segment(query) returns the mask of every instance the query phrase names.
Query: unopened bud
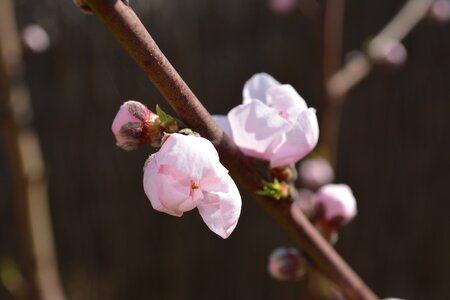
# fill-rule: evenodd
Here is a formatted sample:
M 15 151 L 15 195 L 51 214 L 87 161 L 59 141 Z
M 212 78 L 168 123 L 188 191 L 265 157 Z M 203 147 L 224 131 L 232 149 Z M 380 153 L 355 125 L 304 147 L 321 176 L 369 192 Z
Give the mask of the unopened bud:
M 44 52 L 49 48 L 50 44 L 50 39 L 48 34 L 40 25 L 36 24 L 32 24 L 25 27 L 21 32 L 21 39 L 25 49 L 31 52 L 36 53 L 40 53 Z
M 428 14 L 429 18 L 437 22 L 442 24 L 447 23 L 450 19 L 450 1 L 448 0 L 435 0 L 431 6 Z
M 306 187 L 314 190 L 320 187 L 333 181 L 334 179 L 334 172 L 332 167 L 330 163 L 326 159 L 320 158 L 311 158 L 303 161 L 299 168 L 299 174 L 300 182 Z
M 328 184 L 319 189 L 313 198 L 314 206 L 316 211 L 315 222 L 320 222 L 326 224 L 332 230 L 336 230 L 343 226 L 354 218 L 357 212 L 356 205 L 356 201 L 352 192 L 349 186 L 344 184 Z
M 291 280 L 297 280 L 302 278 L 307 272 L 308 268 L 306 260 L 304 258 L 296 248 L 280 247 L 274 250 L 271 254 L 269 258 L 268 267 L 268 271 L 271 276 L 276 279 L 284 281 Z
M 150 111 L 149 109 L 142 104 L 136 101 L 126 101 L 120 108 L 112 124 L 112 130 L 115 136 L 118 146 L 126 150 L 133 150 L 143 144 L 148 143 L 154 147 L 159 147 L 161 143 L 162 134 L 160 129 L 158 116 Z
M 406 62 L 407 56 L 407 51 L 403 44 L 398 40 L 386 37 L 378 37 L 371 41 L 369 45 L 368 52 L 369 56 L 377 63 L 389 67 L 394 67 L 394 68 L 402 66 Z
M 281 15 L 289 13 L 294 10 L 297 6 L 298 5 L 297 0 L 269 0 L 268 4 L 270 9 L 275 13 Z

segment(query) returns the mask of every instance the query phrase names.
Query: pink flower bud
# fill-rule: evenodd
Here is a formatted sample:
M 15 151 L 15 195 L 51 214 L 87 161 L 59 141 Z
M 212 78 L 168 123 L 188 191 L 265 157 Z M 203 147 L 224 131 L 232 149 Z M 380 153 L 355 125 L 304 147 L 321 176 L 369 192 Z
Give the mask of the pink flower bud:
M 148 143 L 155 147 L 159 146 L 162 135 L 159 128 L 159 119 L 157 115 L 153 113 L 145 106 L 139 102 L 135 101 L 126 101 L 120 108 L 112 124 L 112 130 L 115 136 L 118 146 L 126 150 L 134 150 L 139 146 L 145 143 Z
M 431 6 L 430 9 L 429 13 L 429 17 L 437 22 L 442 24 L 447 23 L 450 19 L 450 1 L 448 0 L 435 0 Z
M 295 248 L 279 247 L 274 250 L 271 254 L 269 258 L 268 267 L 268 271 L 271 276 L 276 279 L 284 281 L 290 280 L 294 280 L 302 278 L 308 271 L 307 264 L 304 258 L 300 255 L 299 251 Z
M 243 94 L 244 98 L 243 103 L 230 111 L 227 116 L 228 124 L 223 117 L 215 116 L 215 118 L 225 131 L 230 131 L 233 140 L 245 155 L 270 162 L 271 168 L 280 167 L 295 163 L 309 153 L 317 145 L 319 130 L 315 109 L 307 107 L 306 103 L 295 90 L 292 86 L 279 84 L 271 75 L 261 73 L 253 76 L 244 86 Z
M 50 39 L 48 34 L 40 25 L 36 24 L 32 24 L 27 26 L 22 30 L 21 35 L 22 42 L 26 49 L 32 52 L 39 53 L 45 52 L 49 48 L 50 44 Z
M 282 15 L 282 14 L 286 14 L 296 9 L 298 4 L 296 0 L 269 0 L 268 5 L 269 3 L 269 7 L 274 13 Z
M 377 63 L 388 67 L 392 67 L 396 68 L 402 66 L 406 62 L 407 56 L 407 51 L 403 44 L 398 40 L 385 37 L 373 39 L 369 45 L 368 52 L 370 57 Z
M 322 158 L 311 158 L 303 161 L 299 167 L 300 180 L 303 185 L 308 188 L 314 189 L 314 190 L 320 187 L 333 181 L 334 179 L 334 173 L 333 169 L 328 161 Z
M 351 220 L 357 214 L 356 201 L 352 192 L 349 186 L 344 184 L 329 184 L 320 188 L 313 199 L 316 212 L 316 222 L 323 222 L 332 229 L 336 230 Z
M 215 233 L 225 239 L 230 235 L 236 226 L 240 215 L 241 207 L 241 198 L 238 190 L 233 180 L 228 174 L 228 170 L 220 163 L 218 154 L 211 142 L 201 137 L 189 136 L 175 133 L 169 135 L 158 152 L 148 159 L 144 168 L 144 174 L 143 183 L 145 192 L 154 209 L 175 216 L 182 216 L 184 212 L 197 208 L 206 225 Z

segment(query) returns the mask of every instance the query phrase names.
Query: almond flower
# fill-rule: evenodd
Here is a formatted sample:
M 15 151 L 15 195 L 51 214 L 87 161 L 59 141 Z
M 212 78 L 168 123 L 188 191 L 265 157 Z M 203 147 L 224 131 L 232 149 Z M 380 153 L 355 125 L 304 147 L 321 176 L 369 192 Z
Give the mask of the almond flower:
M 161 138 L 161 134 L 159 128 L 159 120 L 158 116 L 149 110 L 146 106 L 139 102 L 135 101 L 126 101 L 120 108 L 112 124 L 112 130 L 115 136 L 118 146 L 126 150 L 134 150 L 144 143 L 148 143 L 153 146 L 157 146 Z
M 314 148 L 318 141 L 319 131 L 315 109 L 307 107 L 306 103 L 291 85 L 281 84 L 271 76 L 265 73 L 260 73 L 255 75 L 245 83 L 243 91 L 243 103 L 230 111 L 227 116 L 215 116 L 215 120 L 222 128 L 230 136 L 245 155 L 270 162 L 271 168 L 285 166 L 299 161 Z
M 357 212 L 356 201 L 352 192 L 349 186 L 344 184 L 329 184 L 320 188 L 313 199 L 314 205 L 316 209 L 316 220 L 327 223 L 331 227 L 337 229 L 341 226 L 347 223 L 354 218 Z
M 241 209 L 241 198 L 236 185 L 228 174 L 228 170 L 220 163 L 218 154 L 210 141 L 200 137 L 190 136 L 176 133 L 169 135 L 158 152 L 149 158 L 144 168 L 143 187 L 154 209 L 171 215 L 181 217 L 185 211 L 189 211 L 197 207 L 201 216 L 208 227 L 215 233 L 225 239 L 231 234 L 237 224 Z

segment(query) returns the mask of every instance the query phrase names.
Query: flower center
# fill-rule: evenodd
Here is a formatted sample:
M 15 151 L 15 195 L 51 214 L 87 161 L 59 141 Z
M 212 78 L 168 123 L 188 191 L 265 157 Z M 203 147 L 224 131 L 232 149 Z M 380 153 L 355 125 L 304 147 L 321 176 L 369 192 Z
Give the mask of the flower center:
M 277 113 L 280 114 L 278 115 L 284 119 L 288 119 L 289 116 L 288 113 L 281 111 Z
M 192 190 L 199 189 L 199 185 L 195 182 L 192 182 L 191 184 L 191 188 L 194 189 Z

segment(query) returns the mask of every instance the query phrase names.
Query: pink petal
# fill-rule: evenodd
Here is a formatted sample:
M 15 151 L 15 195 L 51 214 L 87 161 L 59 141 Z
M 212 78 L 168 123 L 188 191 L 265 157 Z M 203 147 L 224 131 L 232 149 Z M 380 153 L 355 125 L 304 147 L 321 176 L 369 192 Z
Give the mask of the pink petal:
M 290 120 L 295 120 L 298 115 L 303 111 L 307 109 L 307 105 L 304 100 L 291 85 L 286 84 L 284 85 L 278 85 L 272 87 L 267 90 L 267 99 L 266 104 L 274 108 L 278 111 L 280 115 Z
M 232 132 L 230 124 L 228 120 L 227 116 L 221 115 L 214 115 L 212 116 L 214 120 L 224 132 L 226 134 L 230 137 L 232 137 Z
M 319 204 L 323 206 L 325 214 L 325 219 L 329 221 L 337 217 L 342 217 L 346 223 L 349 221 L 357 214 L 356 201 L 352 192 L 349 186 L 344 184 L 328 184 L 319 189 L 314 198 L 314 201 L 316 208 Z
M 241 212 L 241 198 L 236 185 L 231 177 L 227 174 L 216 181 L 210 181 L 208 184 L 204 183 L 202 184 L 204 193 L 204 197 L 198 206 L 199 212 L 206 225 L 215 233 L 225 239 L 230 235 L 236 226 Z
M 272 154 L 270 158 L 270 164 L 272 168 L 283 166 L 297 162 L 305 156 L 316 146 L 319 135 L 319 129 L 315 109 L 309 108 L 301 113 L 298 117 L 295 124 L 286 132 L 282 141 L 276 148 L 272 150 Z
M 183 178 L 175 176 L 159 165 L 158 160 L 157 153 L 146 165 L 144 169 L 144 177 L 143 182 L 144 190 L 151 203 L 152 207 L 156 210 L 167 213 L 171 215 L 180 217 L 184 212 L 192 209 L 197 205 L 198 201 L 194 201 L 190 196 L 190 183 L 183 182 Z
M 270 75 L 266 73 L 257 73 L 250 78 L 245 84 L 243 90 L 243 102 L 244 104 L 248 103 L 251 99 L 259 100 L 265 103 L 266 101 L 266 93 L 269 88 L 273 86 L 281 84 Z
M 211 142 L 201 137 L 190 136 L 174 133 L 169 136 L 158 153 L 159 163 L 162 165 L 171 165 L 182 175 L 193 180 L 197 181 L 203 178 L 211 176 L 220 177 L 228 173 L 227 169 L 221 165 L 218 154 Z
M 276 146 L 280 139 L 282 134 L 289 130 L 291 126 L 288 121 L 279 116 L 276 110 L 267 106 L 261 102 L 256 100 L 252 100 L 245 104 L 240 105 L 234 108 L 229 112 L 228 117 L 232 131 L 234 141 L 243 152 L 246 155 L 266 160 L 270 160 L 272 154 L 270 149 Z

